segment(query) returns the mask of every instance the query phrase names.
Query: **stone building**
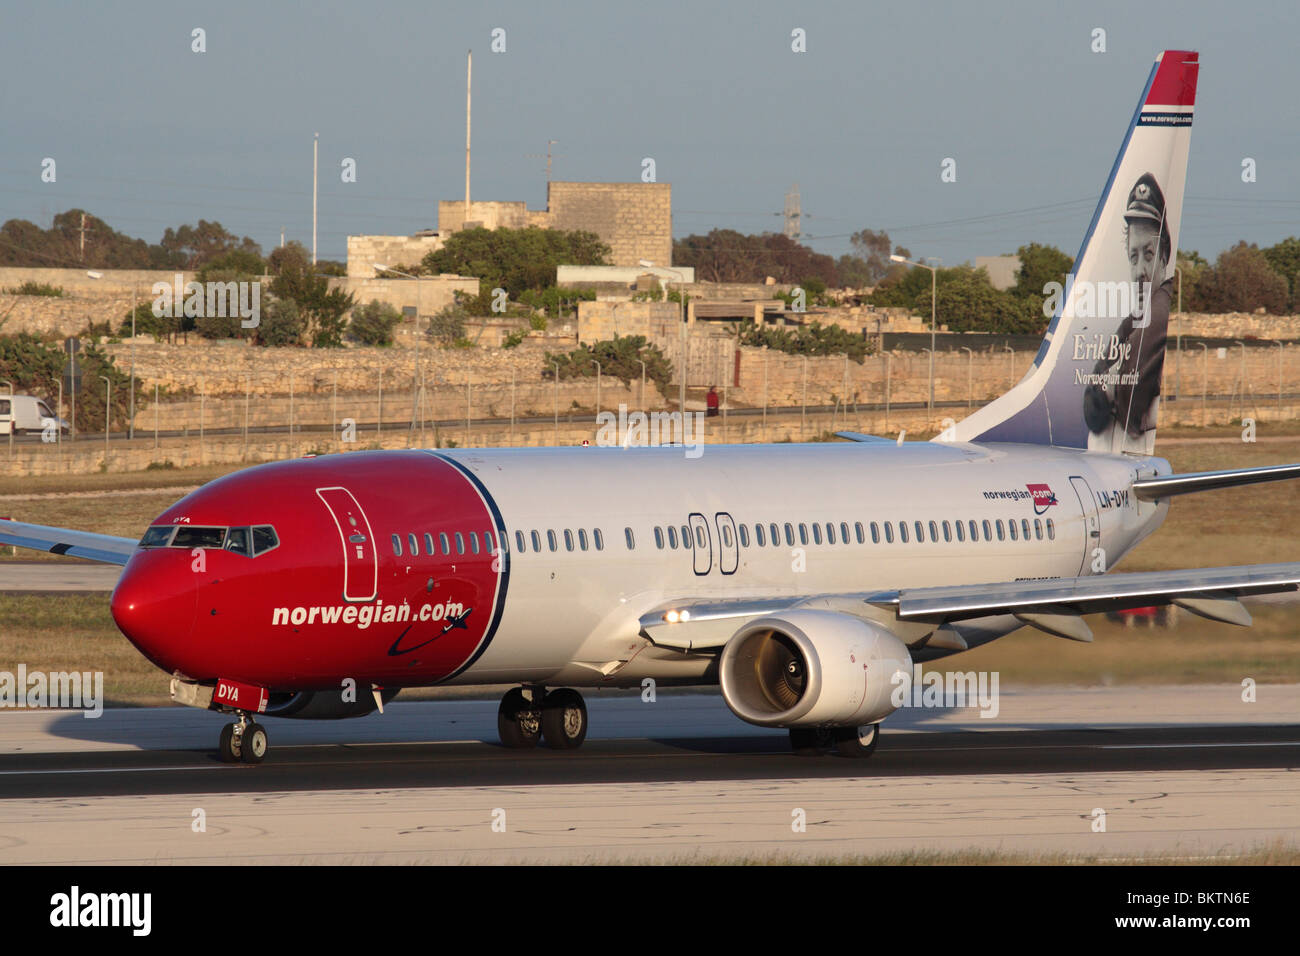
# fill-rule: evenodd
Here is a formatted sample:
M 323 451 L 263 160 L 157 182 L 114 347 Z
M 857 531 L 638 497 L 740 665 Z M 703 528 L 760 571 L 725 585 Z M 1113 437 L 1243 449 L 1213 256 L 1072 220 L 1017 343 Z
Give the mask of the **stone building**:
M 666 183 L 638 183 L 550 182 L 546 210 L 529 210 L 524 202 L 471 201 L 467 218 L 464 200 L 439 201 L 438 230 L 409 236 L 351 236 L 348 240 L 348 277 L 373 278 L 373 264 L 412 265 L 443 245 L 447 237 L 467 227 L 502 228 L 538 227 L 593 232 L 611 247 L 610 265 L 635 267 L 642 258 L 663 266 L 671 265 L 672 247 L 671 185 Z

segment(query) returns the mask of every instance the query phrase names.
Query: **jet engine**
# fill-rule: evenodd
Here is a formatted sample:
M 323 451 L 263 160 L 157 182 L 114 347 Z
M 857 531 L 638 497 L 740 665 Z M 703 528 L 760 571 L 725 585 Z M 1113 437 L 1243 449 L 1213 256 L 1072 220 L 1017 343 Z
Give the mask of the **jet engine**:
M 372 692 L 363 684 L 356 689 L 356 701 L 344 701 L 342 689 L 322 691 L 270 692 L 266 712 L 266 716 L 301 719 L 340 719 L 364 716 L 378 709 Z M 381 696 L 385 704 L 398 695 L 400 688 L 382 689 Z
M 721 693 L 728 706 L 740 718 L 756 725 L 780 727 L 859 726 L 876 723 L 897 709 L 891 698 L 901 683 L 894 674 L 911 675 L 912 662 L 907 648 L 895 635 L 879 625 L 839 612 L 799 609 L 761 618 L 744 625 L 726 644 L 719 662 Z

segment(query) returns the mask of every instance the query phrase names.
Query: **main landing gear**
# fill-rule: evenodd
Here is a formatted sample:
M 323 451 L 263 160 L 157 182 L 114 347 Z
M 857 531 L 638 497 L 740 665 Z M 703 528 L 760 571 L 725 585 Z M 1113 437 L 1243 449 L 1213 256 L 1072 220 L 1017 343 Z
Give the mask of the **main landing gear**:
M 793 754 L 801 756 L 819 756 L 833 746 L 842 757 L 865 758 L 874 753 L 879 737 L 879 723 L 846 728 L 791 728 L 789 732 Z
M 220 736 L 219 751 L 222 760 L 226 762 L 241 762 L 253 764 L 262 762 L 268 750 L 268 738 L 265 730 L 260 724 L 248 720 L 244 712 L 239 712 L 239 721 L 224 726 Z
M 506 748 L 521 749 L 535 747 L 542 739 L 550 748 L 563 750 L 579 748 L 585 739 L 588 724 L 585 703 L 581 695 L 573 689 L 557 689 L 548 693 L 541 686 L 528 686 L 510 690 L 503 698 L 498 711 L 498 729 L 501 742 Z

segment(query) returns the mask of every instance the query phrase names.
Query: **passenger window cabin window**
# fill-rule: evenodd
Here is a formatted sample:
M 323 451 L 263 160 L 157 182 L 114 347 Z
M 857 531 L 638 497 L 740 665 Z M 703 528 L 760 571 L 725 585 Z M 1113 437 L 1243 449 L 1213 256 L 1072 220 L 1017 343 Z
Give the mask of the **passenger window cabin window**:
M 535 552 L 539 553 L 542 551 L 541 538 L 538 530 L 532 530 L 530 534 L 533 550 Z
M 899 526 L 899 538 L 901 543 L 908 543 L 909 541 L 907 525 L 905 521 L 900 521 Z
M 821 526 L 815 522 L 812 527 L 814 543 L 818 545 L 822 544 L 822 537 Z
M 894 536 L 892 522 L 886 521 L 884 524 L 884 529 L 885 541 L 892 544 L 894 540 Z
M 450 548 L 449 539 L 447 533 L 443 532 L 439 534 L 440 549 L 442 554 L 446 555 L 450 554 Z
M 625 527 L 625 542 L 627 550 L 631 551 L 635 549 L 635 540 L 633 530 L 629 527 Z
M 949 520 L 945 520 L 942 522 L 944 541 L 947 542 L 952 542 L 952 533 Z
M 669 547 L 672 549 L 678 549 L 678 543 L 677 530 L 675 526 L 669 526 L 667 530 Z
M 809 542 L 806 523 L 799 523 L 799 533 L 800 543 L 805 546 L 807 546 Z
M 977 542 L 980 540 L 978 530 L 978 524 L 974 519 L 970 519 L 968 523 L 970 539 L 973 542 Z
M 1048 517 L 1046 524 L 1047 535 L 1049 540 L 1055 540 L 1054 520 Z
M 984 540 L 991 542 L 993 539 L 990 521 L 987 519 L 983 519 L 982 523 Z
M 707 548 L 706 532 L 702 526 L 697 526 L 695 530 L 696 543 L 699 549 L 703 550 Z
M 393 552 L 395 556 L 402 556 L 402 546 L 400 537 L 396 534 L 392 534 L 391 537 Z
M 1008 531 L 1010 540 L 1015 541 L 1018 539 L 1017 524 L 1014 518 L 1008 521 Z
M 654 531 L 654 538 L 658 549 L 662 550 L 664 547 L 664 537 L 662 529 L 660 526 L 655 526 Z
M 557 535 L 553 529 L 547 529 L 547 540 L 549 549 L 552 553 L 558 551 Z
M 526 548 L 524 535 L 522 531 L 517 530 L 515 533 L 515 540 L 518 552 L 522 553 L 526 552 Z
M 684 525 L 680 527 L 681 535 L 682 548 L 688 548 L 692 547 L 692 536 L 688 525 Z
M 408 533 L 407 539 L 409 546 L 409 552 L 410 556 L 417 556 L 419 553 L 419 548 L 417 539 L 415 533 Z
M 865 544 L 864 528 L 862 522 L 860 522 L 855 522 L 855 533 L 857 544 Z
M 603 551 L 603 532 L 598 528 L 593 530 L 593 538 L 595 549 L 598 551 Z
M 478 537 L 476 533 L 471 531 L 472 532 L 468 532 L 468 538 L 470 543 L 472 554 L 480 554 L 480 549 Z
M 569 529 L 564 529 L 563 534 L 566 550 L 570 552 L 574 551 L 574 537 L 572 531 Z
M 1030 528 L 1028 518 L 1021 518 L 1022 535 L 1023 539 L 1027 541 L 1030 540 Z
M 938 541 L 938 529 L 935 521 L 931 520 L 928 523 L 929 532 L 931 541 L 937 543 Z
M 742 523 L 738 526 L 738 530 L 740 545 L 745 548 L 748 548 L 750 544 L 748 530 L 746 525 Z
M 769 523 L 770 537 L 770 542 L 773 547 L 780 547 L 780 537 L 778 525 L 775 523 Z
M 872 544 L 880 544 L 880 539 L 879 528 L 877 522 L 871 522 L 870 525 Z
M 998 541 L 1002 541 L 1005 540 L 1004 531 L 1004 523 L 1002 519 L 996 519 L 996 532 Z
M 584 552 L 588 550 L 588 536 L 585 529 L 578 529 L 578 542 L 580 550 Z
M 756 546 L 761 547 L 766 546 L 764 527 L 762 523 L 756 523 L 754 526 L 754 538 Z
M 840 522 L 840 539 L 843 544 L 847 545 L 851 543 L 850 541 L 849 530 L 847 522 Z M 859 537 L 861 533 L 860 524 L 859 526 Z M 862 543 L 860 539 L 858 543 Z
M 955 525 L 956 537 L 958 542 L 965 542 L 964 523 L 960 520 L 956 520 Z
M 723 541 L 723 546 L 729 549 L 732 547 L 733 537 L 730 526 L 724 524 L 721 529 L 721 534 Z
M 1043 538 L 1043 532 L 1041 519 L 1036 518 L 1034 522 L 1035 538 L 1041 541 Z
M 794 543 L 793 525 L 788 522 L 784 524 L 785 537 L 787 545 L 792 547 Z
M 914 522 L 914 527 L 917 543 L 923 543 L 926 541 L 923 524 L 918 520 Z
M 465 552 L 465 544 L 463 534 L 460 532 L 455 532 L 454 536 L 456 547 L 456 553 L 462 556 Z
M 827 543 L 832 545 L 836 543 L 835 531 L 835 527 L 833 523 L 826 523 L 826 529 Z
M 425 550 L 425 554 L 429 556 L 434 556 L 434 546 L 432 534 L 427 532 L 423 534 Z

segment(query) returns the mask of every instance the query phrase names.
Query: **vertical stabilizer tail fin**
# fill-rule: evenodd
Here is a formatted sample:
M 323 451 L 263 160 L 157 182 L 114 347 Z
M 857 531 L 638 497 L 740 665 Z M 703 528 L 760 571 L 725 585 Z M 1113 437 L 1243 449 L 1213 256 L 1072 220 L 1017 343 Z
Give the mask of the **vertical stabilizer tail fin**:
M 1149 454 L 1153 452 L 1198 69 L 1198 53 L 1166 50 L 1157 58 L 1124 139 L 1055 314 L 1029 373 L 1006 393 L 945 432 L 940 439 L 964 441 L 1000 441 L 1065 446 L 1116 453 Z

